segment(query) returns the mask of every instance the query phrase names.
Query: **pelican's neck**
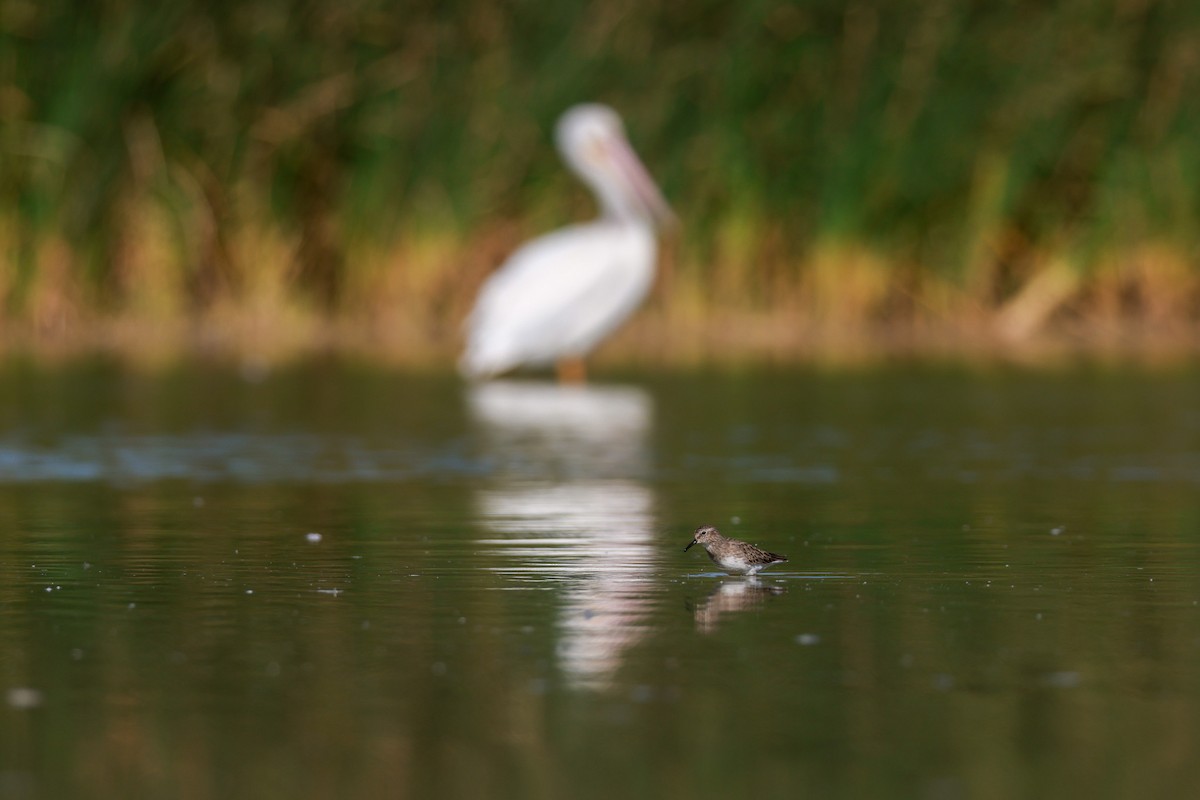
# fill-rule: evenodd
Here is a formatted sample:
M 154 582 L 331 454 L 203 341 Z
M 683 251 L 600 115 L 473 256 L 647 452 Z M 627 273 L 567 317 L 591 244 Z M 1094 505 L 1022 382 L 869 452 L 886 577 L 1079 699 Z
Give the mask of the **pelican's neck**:
M 641 208 L 630 202 L 629 198 L 620 191 L 612 187 L 608 187 L 589 181 L 590 186 L 596 199 L 600 212 L 598 221 L 623 227 L 641 228 L 652 231 L 654 227 L 653 221 L 647 218 Z
M 653 229 L 653 220 L 648 218 L 645 211 L 630 194 L 627 189 L 611 179 L 611 175 L 599 174 L 572 163 L 571 165 L 578 177 L 591 191 L 599 208 L 599 218 L 597 222 L 625 227 L 636 227 Z

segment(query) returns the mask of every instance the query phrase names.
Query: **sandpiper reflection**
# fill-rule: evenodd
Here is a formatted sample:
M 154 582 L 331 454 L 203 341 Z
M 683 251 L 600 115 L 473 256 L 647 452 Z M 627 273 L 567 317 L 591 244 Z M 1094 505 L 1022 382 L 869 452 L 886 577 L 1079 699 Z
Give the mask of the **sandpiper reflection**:
M 784 594 L 786 590 L 782 585 L 765 583 L 757 578 L 748 578 L 724 580 L 717 585 L 704 600 L 692 608 L 696 631 L 709 635 L 718 629 L 722 616 L 753 609 L 772 597 Z
M 553 383 L 498 381 L 471 387 L 468 400 L 471 416 L 478 425 L 483 446 L 494 463 L 494 473 L 476 497 L 481 524 L 493 534 L 479 543 L 496 549 L 493 568 L 525 581 L 568 580 L 560 613 L 561 636 L 558 646 L 560 665 L 572 685 L 596 688 L 607 687 L 627 648 L 645 634 L 650 607 L 648 576 L 659 556 L 653 544 L 655 496 L 641 478 L 650 470 L 647 442 L 654 422 L 651 396 L 636 387 L 561 386 Z

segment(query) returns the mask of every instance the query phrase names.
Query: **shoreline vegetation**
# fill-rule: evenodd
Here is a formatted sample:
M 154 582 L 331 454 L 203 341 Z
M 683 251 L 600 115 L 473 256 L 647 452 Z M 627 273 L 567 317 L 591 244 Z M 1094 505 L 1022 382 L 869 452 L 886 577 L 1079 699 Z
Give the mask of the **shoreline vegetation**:
M 64 0 L 7 0 L 0 15 L 0 351 L 45 355 L 103 351 L 146 360 L 196 353 L 269 361 L 333 350 L 411 364 L 449 363 L 457 356 L 463 319 L 484 276 L 523 240 L 592 213 L 590 199 L 558 161 L 549 134 L 557 114 L 581 99 L 608 102 L 623 114 L 633 143 L 682 220 L 665 245 L 654 295 L 632 322 L 596 353 L 600 363 L 853 359 L 906 354 L 1020 357 L 1074 353 L 1162 356 L 1200 353 L 1200 103 L 1200 5 L 1069 0 L 1046 7 L 897 0 L 878 7 L 855 2 L 687 4 L 665 2 L 495 6 L 463 0 L 397 10 L 384 0 L 289 2 L 73 4 Z
M 895 284 L 897 271 L 875 256 L 844 254 L 845 262 L 830 261 L 795 273 L 812 277 L 792 282 L 776 279 L 763 301 L 749 299 L 765 289 L 741 285 L 745 272 L 679 267 L 669 242 L 652 296 L 630 321 L 595 351 L 591 360 L 604 366 L 750 362 L 869 361 L 899 357 L 1039 361 L 1072 357 L 1171 360 L 1200 355 L 1200 329 L 1195 306 L 1200 294 L 1197 277 L 1182 268 L 1162 273 L 1162 262 L 1127 259 L 1125 267 L 1086 279 L 1058 264 L 1033 273 L 1022 287 L 1001 301 L 973 295 L 959 286 Z M 216 297 L 203 309 L 184 309 L 179 295 L 143 279 L 114 311 L 81 300 L 78 286 L 40 283 L 23 313 L 0 321 L 0 354 L 51 358 L 106 354 L 144 363 L 198 357 L 266 364 L 330 353 L 407 366 L 453 366 L 462 345 L 461 325 L 480 283 L 508 251 L 507 247 L 425 248 L 416 258 L 428 259 L 420 268 L 405 268 L 403 258 L 379 258 L 368 282 L 346 287 L 344 305 L 331 311 L 306 300 L 289 279 L 296 267 L 280 256 L 275 271 L 259 270 L 253 288 Z M 522 238 L 500 235 L 491 240 L 515 247 Z

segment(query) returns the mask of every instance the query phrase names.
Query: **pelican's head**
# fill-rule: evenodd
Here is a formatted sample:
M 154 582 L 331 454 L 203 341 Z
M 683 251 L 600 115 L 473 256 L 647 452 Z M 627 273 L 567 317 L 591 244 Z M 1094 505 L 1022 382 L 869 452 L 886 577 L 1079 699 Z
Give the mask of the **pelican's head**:
M 556 132 L 557 145 L 565 161 L 596 193 L 605 215 L 624 220 L 639 220 L 669 226 L 674 225 L 675 217 L 653 181 L 627 141 L 620 117 L 609 107 L 601 104 L 590 103 L 574 106 L 564 113 L 557 123 Z

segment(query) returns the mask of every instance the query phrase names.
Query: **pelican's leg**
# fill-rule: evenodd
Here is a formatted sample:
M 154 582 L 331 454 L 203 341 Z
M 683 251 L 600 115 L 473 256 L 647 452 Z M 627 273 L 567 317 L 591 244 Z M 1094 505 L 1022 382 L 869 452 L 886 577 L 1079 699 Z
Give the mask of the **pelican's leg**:
M 586 382 L 586 366 L 583 357 L 569 357 L 559 360 L 556 364 L 557 375 L 560 383 L 569 384 L 582 384 Z

